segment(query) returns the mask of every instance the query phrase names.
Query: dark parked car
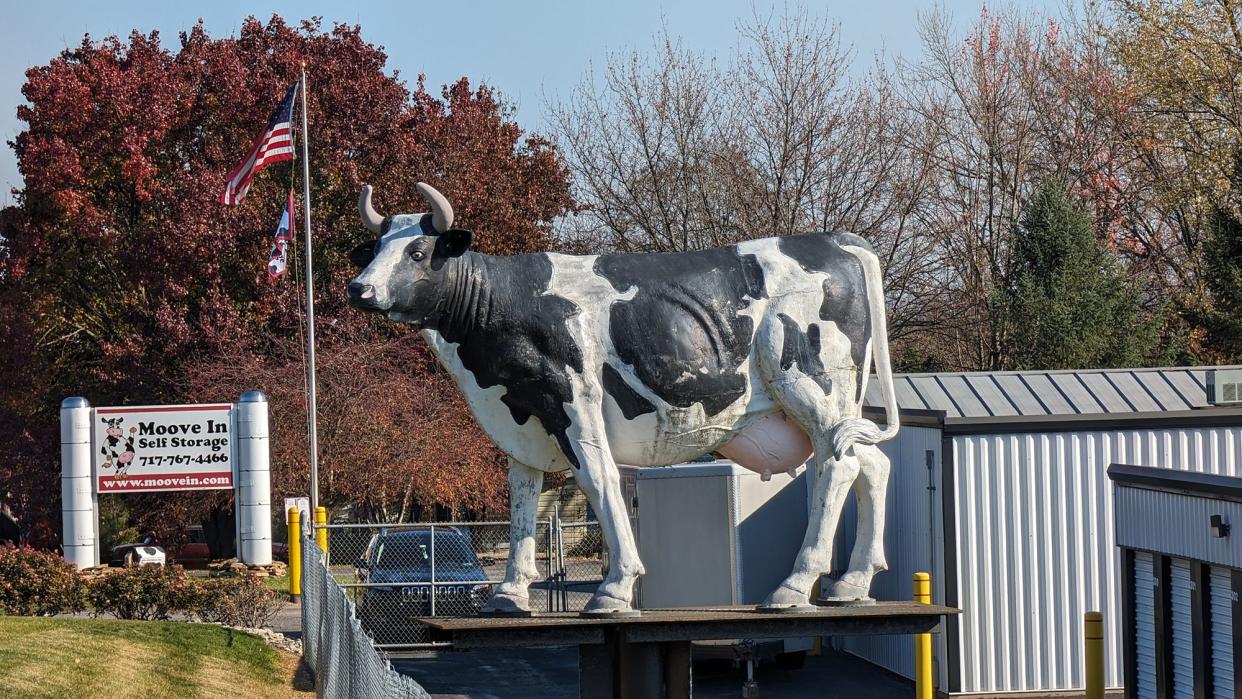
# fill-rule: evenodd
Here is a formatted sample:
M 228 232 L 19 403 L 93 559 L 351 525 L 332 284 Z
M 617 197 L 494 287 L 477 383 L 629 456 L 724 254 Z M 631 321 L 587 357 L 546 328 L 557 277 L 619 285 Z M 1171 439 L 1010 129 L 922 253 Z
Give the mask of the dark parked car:
M 356 603 L 360 622 L 378 643 L 412 643 L 414 630 L 411 621 L 415 617 L 432 615 L 432 532 L 428 529 L 407 530 L 382 530 L 371 538 L 362 557 L 356 563 L 358 581 L 369 585 L 361 588 Z M 435 616 L 459 616 L 476 614 L 492 593 L 492 587 L 477 558 L 468 536 L 457 528 L 436 529 L 434 541 L 434 582 Z

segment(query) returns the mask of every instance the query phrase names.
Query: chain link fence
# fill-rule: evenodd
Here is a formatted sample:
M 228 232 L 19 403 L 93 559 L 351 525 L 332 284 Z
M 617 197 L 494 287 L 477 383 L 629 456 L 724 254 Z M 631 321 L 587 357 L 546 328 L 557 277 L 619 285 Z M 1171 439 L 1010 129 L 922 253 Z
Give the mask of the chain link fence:
M 583 609 L 602 581 L 608 565 L 607 550 L 597 521 L 569 522 L 554 518 L 553 526 L 554 530 L 556 554 L 554 567 L 553 594 L 553 609 L 557 611 L 577 611 Z
M 421 617 L 441 616 L 456 617 L 477 615 L 504 577 L 510 546 L 509 522 L 447 522 L 412 524 L 327 524 L 328 555 L 322 566 L 349 603 L 359 625 L 371 638 L 375 647 L 387 651 L 441 647 L 449 644 L 433 640 L 430 628 L 415 620 Z M 555 516 L 538 522 L 535 536 L 536 566 L 541 578 L 532 583 L 529 590 L 531 611 L 577 611 L 583 609 L 601 582 L 607 567 L 607 555 L 598 522 L 565 522 Z
M 508 522 L 447 522 L 443 523 L 386 525 L 364 524 L 328 524 L 329 568 L 340 586 L 354 602 L 360 623 L 380 649 L 429 648 L 441 644 L 432 641 L 429 628 L 414 620 L 423 616 L 475 616 L 504 578 L 510 543 Z M 553 560 L 555 550 L 550 546 L 552 522 L 546 519 L 536 527 L 536 566 L 543 578 L 530 585 L 530 603 L 533 611 L 552 611 L 555 600 Z
M 378 651 L 355 615 L 355 607 L 345 592 L 335 581 L 323 554 L 311 537 L 303 537 L 301 544 L 303 577 L 302 590 L 303 657 L 314 674 L 317 697 L 430 699 L 430 694 L 411 678 L 395 671 L 385 656 Z

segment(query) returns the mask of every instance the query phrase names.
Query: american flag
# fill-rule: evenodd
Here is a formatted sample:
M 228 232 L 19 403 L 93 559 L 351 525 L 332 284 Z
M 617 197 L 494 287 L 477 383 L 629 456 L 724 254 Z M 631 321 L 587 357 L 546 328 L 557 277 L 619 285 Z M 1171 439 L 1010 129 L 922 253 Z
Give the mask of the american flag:
M 232 205 L 241 203 L 249 189 L 255 174 L 268 164 L 293 159 L 294 153 L 291 130 L 291 123 L 294 99 L 299 85 L 295 83 L 270 117 L 265 131 L 256 142 L 243 162 L 229 174 L 226 187 L 220 198 L 221 204 Z

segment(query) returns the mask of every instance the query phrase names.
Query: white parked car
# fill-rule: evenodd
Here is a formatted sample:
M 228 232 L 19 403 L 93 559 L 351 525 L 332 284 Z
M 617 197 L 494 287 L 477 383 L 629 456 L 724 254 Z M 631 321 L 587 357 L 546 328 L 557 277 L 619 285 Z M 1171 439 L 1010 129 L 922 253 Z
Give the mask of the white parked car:
M 166 552 L 162 547 L 149 542 L 118 545 L 112 548 L 109 565 L 114 566 L 123 566 L 127 567 L 152 565 L 165 566 L 167 559 Z

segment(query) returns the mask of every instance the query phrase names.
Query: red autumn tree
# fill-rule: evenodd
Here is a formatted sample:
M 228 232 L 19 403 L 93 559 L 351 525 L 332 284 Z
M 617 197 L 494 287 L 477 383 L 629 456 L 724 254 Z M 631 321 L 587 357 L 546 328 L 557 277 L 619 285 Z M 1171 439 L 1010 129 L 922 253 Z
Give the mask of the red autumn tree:
M 250 17 L 235 37 L 210 38 L 201 24 L 182 34 L 176 48 L 167 48 L 156 33 L 92 40 L 28 71 L 20 117 L 28 125 L 13 144 L 26 185 L 0 219 L 0 331 L 4 332 L 3 360 L 11 371 L 0 382 L 0 425 L 9 457 L 0 462 L 0 495 L 28 514 L 57 509 L 57 405 L 67 395 L 85 395 L 96 404 L 232 401 L 240 390 L 261 389 L 272 395 L 274 498 L 307 491 L 301 280 L 294 274 L 273 284 L 266 279 L 265 256 L 296 163 L 278 163 L 260 174 L 242 206 L 224 207 L 216 202 L 228 170 L 238 162 L 305 61 L 309 87 L 309 138 L 320 367 L 320 434 L 324 499 L 330 505 L 364 502 L 393 516 L 421 505 L 478 511 L 503 505 L 505 487 L 499 456 L 474 424 L 456 390 L 409 333 L 346 307 L 343 290 L 351 275 L 346 252 L 369 235 L 357 220 L 355 198 L 363 181 L 376 185 L 376 206 L 390 212 L 424 210 L 413 184 L 429 181 L 452 199 L 461 225 L 475 229 L 477 246 L 485 251 L 505 253 L 546 248 L 552 219 L 573 206 L 563 161 L 551 142 L 524 134 L 495 92 L 462 79 L 434 96 L 420 79 L 412 92 L 386 65 L 384 50 L 363 40 L 359 26 L 322 27 L 316 19 L 292 27 L 276 16 L 265 24 Z M 165 528 L 196 518 L 228 497 L 133 497 L 131 509 Z

